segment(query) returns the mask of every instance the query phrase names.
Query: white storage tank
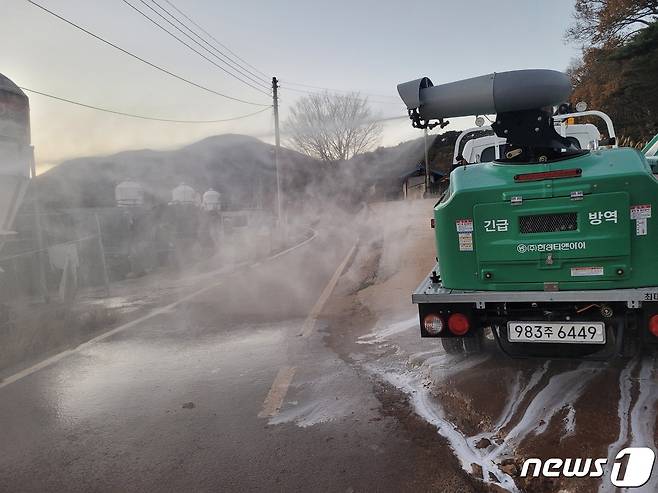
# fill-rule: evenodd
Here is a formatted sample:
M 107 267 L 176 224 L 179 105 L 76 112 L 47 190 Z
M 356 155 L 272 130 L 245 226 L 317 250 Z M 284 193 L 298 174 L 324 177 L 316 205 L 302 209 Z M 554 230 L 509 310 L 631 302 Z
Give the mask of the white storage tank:
M 4 75 L 0 74 L 0 135 L 3 141 L 10 141 L 17 145 L 26 146 L 30 146 L 29 99 L 19 87 Z M 20 173 L 26 173 L 21 167 Z
M 182 182 L 180 185 L 173 189 L 172 194 L 172 203 L 176 204 L 193 205 L 198 205 L 200 199 L 199 195 L 193 188 L 189 186 Z
M 119 207 L 141 207 L 144 203 L 144 189 L 140 183 L 133 181 L 125 181 L 118 184 L 115 189 L 115 195 L 116 205 Z
M 217 211 L 221 210 L 221 194 L 213 189 L 211 188 L 204 193 L 202 199 L 202 208 L 207 211 Z
M 30 140 L 29 99 L 15 83 L 0 73 L 0 237 L 10 232 L 12 228 L 14 218 L 23 198 L 33 162 L 33 151 Z

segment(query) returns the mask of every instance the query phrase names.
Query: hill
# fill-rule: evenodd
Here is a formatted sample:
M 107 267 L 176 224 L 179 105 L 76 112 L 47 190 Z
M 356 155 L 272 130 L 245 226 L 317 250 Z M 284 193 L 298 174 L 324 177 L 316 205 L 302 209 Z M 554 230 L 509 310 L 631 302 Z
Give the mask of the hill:
M 224 207 L 235 209 L 263 206 L 268 209 L 274 203 L 276 186 L 274 167 L 274 146 L 248 136 L 228 134 L 210 137 L 177 150 L 165 151 L 143 150 L 127 151 L 108 156 L 78 158 L 60 164 L 37 178 L 35 183 L 39 188 L 44 207 L 48 209 L 61 209 L 85 207 L 110 207 L 114 205 L 114 190 L 117 184 L 125 180 L 135 180 L 143 185 L 148 199 L 153 203 L 165 203 L 171 199 L 171 190 L 183 182 L 202 192 L 211 187 L 222 193 Z M 352 204 L 363 200 L 389 198 L 399 192 L 402 177 L 424 161 L 424 141 L 420 138 L 391 147 L 382 147 L 336 165 L 327 165 L 287 148 L 282 149 L 280 157 L 281 186 L 288 201 L 297 202 L 331 197 L 336 203 Z M 449 169 L 450 155 L 457 132 L 448 132 L 433 140 L 430 151 L 431 167 L 445 171 Z M 373 197 L 372 187 L 378 185 L 377 197 Z
M 275 182 L 273 146 L 251 137 L 239 135 L 222 135 L 208 138 L 177 150 L 167 151 L 141 150 L 123 152 L 109 156 L 80 158 L 64 162 L 38 177 L 37 181 L 44 206 L 50 208 L 103 207 L 114 206 L 114 186 L 125 180 L 136 180 L 144 186 L 147 197 L 154 202 L 166 202 L 171 200 L 171 190 L 183 182 L 202 192 L 212 187 L 223 194 L 223 200 L 228 207 L 255 207 L 257 199 L 264 202 L 270 201 L 274 198 Z M 282 149 L 281 156 L 282 181 L 286 188 L 305 186 L 313 180 L 314 160 L 288 149 Z

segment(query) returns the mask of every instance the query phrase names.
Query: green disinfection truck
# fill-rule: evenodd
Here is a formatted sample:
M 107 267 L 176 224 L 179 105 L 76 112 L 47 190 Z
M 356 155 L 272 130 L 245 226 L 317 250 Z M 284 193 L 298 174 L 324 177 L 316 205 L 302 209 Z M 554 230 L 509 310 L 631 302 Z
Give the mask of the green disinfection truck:
M 575 112 L 557 111 L 571 95 L 571 83 L 564 73 L 548 70 L 524 70 L 497 73 L 436 86 L 426 77 L 397 85 L 414 127 L 445 126 L 449 117 L 497 115 L 489 128 L 492 135 L 469 140 L 463 150 L 457 149 L 448 189 L 434 208 L 433 224 L 436 233 L 437 265 L 411 296 L 419 307 L 421 336 L 440 338 L 447 353 L 479 352 L 488 328 L 502 350 L 512 356 L 605 358 L 658 348 L 658 225 L 654 224 L 658 197 L 658 183 L 654 171 L 658 142 L 655 138 L 641 151 L 617 146 L 612 122 L 606 114 L 577 105 Z M 575 118 L 602 118 L 609 134 L 603 140 L 591 123 L 575 124 Z

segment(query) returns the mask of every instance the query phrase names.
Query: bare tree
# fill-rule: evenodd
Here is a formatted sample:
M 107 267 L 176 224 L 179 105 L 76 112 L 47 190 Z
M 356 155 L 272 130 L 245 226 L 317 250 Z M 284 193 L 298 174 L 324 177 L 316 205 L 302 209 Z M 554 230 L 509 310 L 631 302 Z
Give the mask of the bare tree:
M 291 145 L 302 153 L 326 162 L 336 162 L 348 159 L 371 148 L 379 139 L 382 129 L 381 124 L 376 121 L 367 101 L 357 93 L 338 95 L 325 92 L 310 94 L 300 99 L 291 110 L 289 116 L 284 125 L 284 130 L 288 135 L 288 139 Z

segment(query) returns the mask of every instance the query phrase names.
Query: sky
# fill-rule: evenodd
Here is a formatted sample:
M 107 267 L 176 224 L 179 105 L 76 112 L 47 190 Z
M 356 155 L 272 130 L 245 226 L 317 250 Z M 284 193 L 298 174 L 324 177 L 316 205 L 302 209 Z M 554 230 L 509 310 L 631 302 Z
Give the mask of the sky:
M 280 78 L 281 120 L 285 119 L 291 105 L 305 94 L 291 89 L 314 90 L 295 83 L 368 94 L 374 111 L 383 117 L 405 115 L 404 105 L 397 99 L 396 84 L 428 75 L 435 85 L 487 73 L 526 68 L 565 69 L 579 54 L 579 47 L 564 42 L 564 33 L 571 21 L 574 0 L 530 1 L 524 0 L 472 1 L 308 0 L 269 1 L 265 0 L 169 0 L 244 60 L 267 76 Z M 249 114 L 264 107 L 229 100 L 170 77 L 94 39 L 23 0 L 4 0 L 0 20 L 0 72 L 21 86 L 89 104 L 126 112 L 171 119 L 214 120 Z M 273 120 L 271 110 L 237 121 L 207 124 L 153 122 L 106 114 L 30 94 L 32 136 L 38 168 L 42 171 L 69 158 L 112 153 L 132 149 L 173 149 L 214 134 L 233 133 L 252 135 L 271 143 L 273 139 Z M 230 96 L 261 104 L 271 104 L 271 98 L 232 78 L 145 19 L 122 0 L 34 0 L 49 9 L 128 50 L 183 77 Z M 390 145 L 422 135 L 405 118 L 385 125 L 381 145 Z M 444 130 L 472 127 L 471 119 L 460 119 Z M 152 14 L 141 0 L 128 0 L 139 9 Z M 165 0 L 155 0 L 171 10 Z

